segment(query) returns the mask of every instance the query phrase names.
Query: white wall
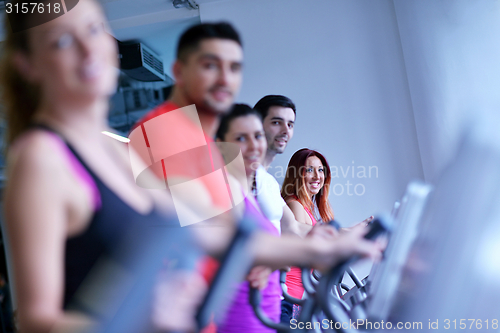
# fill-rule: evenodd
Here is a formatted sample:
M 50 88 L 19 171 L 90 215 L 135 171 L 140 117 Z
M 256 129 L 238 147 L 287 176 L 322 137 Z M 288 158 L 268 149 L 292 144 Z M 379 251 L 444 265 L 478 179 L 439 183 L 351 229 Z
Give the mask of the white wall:
M 393 2 L 389 0 L 368 1 L 356 0 L 322 0 L 313 2 L 308 0 L 233 0 L 199 5 L 201 21 L 226 20 L 234 24 L 242 35 L 245 54 L 244 84 L 238 100 L 252 105 L 263 96 L 269 94 L 283 94 L 293 99 L 298 108 L 295 135 L 285 153 L 277 158 L 270 172 L 282 176 L 278 167 L 286 167 L 292 153 L 303 147 L 316 149 L 325 154 L 331 166 L 338 166 L 339 176 L 331 184 L 339 184 L 335 189 L 338 194 L 344 189 L 343 195 L 330 194 L 330 199 L 338 220 L 346 226 L 378 212 L 390 210 L 394 201 L 402 195 L 409 180 L 423 177 L 410 96 Z M 365 167 L 368 175 L 368 166 L 378 167 L 378 179 L 373 168 L 371 178 L 358 178 L 359 166 Z M 362 184 L 357 187 L 358 193 L 365 189 L 364 195 L 355 195 L 353 185 L 347 194 L 347 180 L 352 184 Z M 340 167 L 345 171 L 354 165 L 356 172 L 353 179 L 351 170 L 343 177 Z
M 410 87 L 424 172 L 428 180 L 435 181 L 454 154 L 460 141 L 460 135 L 477 118 L 489 119 L 500 110 L 500 2 L 495 0 L 458 0 L 448 1 L 422 0 L 416 1 L 394 0 L 395 4 Z

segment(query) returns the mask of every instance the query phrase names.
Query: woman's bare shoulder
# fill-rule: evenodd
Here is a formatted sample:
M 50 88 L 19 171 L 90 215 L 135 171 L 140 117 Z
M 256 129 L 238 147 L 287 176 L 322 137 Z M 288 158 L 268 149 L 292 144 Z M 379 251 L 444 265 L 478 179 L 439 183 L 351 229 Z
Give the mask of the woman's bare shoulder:
M 12 160 L 16 160 L 20 159 L 25 160 L 43 162 L 53 162 L 55 156 L 61 154 L 57 154 L 58 138 L 52 133 L 41 130 L 31 130 L 19 136 L 11 145 L 8 151 L 8 158 Z
M 295 217 L 296 220 L 303 223 L 307 223 L 307 214 L 304 208 L 300 202 L 293 198 L 289 198 L 291 199 L 286 200 L 286 202 L 288 206 L 293 213 Z
M 58 142 L 58 137 L 51 133 L 39 130 L 33 130 L 23 134 L 12 143 L 8 151 L 7 158 L 7 179 L 9 180 L 9 176 L 24 177 L 28 176 L 31 179 L 37 179 L 44 178 L 52 181 L 56 178 L 67 174 L 67 167 L 62 148 L 61 142 Z
M 295 196 L 288 196 L 284 198 L 284 199 L 286 203 L 286 204 L 290 206 L 290 204 L 296 205 L 297 204 L 302 206 Z

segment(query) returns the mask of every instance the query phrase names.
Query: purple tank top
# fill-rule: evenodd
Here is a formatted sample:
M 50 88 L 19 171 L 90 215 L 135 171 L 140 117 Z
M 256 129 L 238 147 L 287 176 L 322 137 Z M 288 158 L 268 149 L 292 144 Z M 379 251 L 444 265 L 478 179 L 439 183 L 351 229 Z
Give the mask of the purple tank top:
M 256 316 L 249 302 L 249 282 L 245 281 L 239 285 L 223 322 L 218 326 L 218 333 L 275 333 L 276 331 L 263 325 Z M 281 311 L 280 307 L 281 289 L 279 281 L 279 271 L 277 270 L 270 274 L 267 287 L 261 291 L 262 297 L 261 306 L 266 315 L 275 322 L 279 322 L 280 315 Z M 245 218 L 251 219 L 257 223 L 261 230 L 269 234 L 279 237 L 279 233 L 275 226 L 259 211 L 249 198 L 245 198 Z

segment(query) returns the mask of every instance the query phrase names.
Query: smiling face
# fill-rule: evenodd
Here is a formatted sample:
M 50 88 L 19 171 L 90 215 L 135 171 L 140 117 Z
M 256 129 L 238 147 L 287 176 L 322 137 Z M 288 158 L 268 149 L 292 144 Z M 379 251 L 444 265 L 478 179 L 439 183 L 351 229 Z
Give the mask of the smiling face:
M 290 108 L 278 106 L 273 106 L 269 108 L 268 113 L 264 120 L 264 128 L 268 145 L 268 150 L 272 151 L 277 154 L 283 153 L 289 141 L 293 136 L 294 129 L 295 115 L 294 111 Z
M 304 172 L 303 176 L 306 189 L 308 193 L 311 197 L 319 193 L 319 192 L 324 185 L 325 179 L 325 169 L 321 161 L 317 156 L 311 156 L 307 158 Z
M 195 104 L 198 108 L 202 108 L 210 113 L 219 114 L 227 112 L 234 102 L 234 97 L 238 93 L 242 79 L 242 68 L 243 54 L 241 46 L 237 42 L 228 39 L 210 38 L 201 41 L 196 51 L 192 52 L 185 60 L 178 60 L 174 66 L 174 74 L 176 77 L 176 84 L 187 104 Z
M 83 102 L 106 98 L 115 91 L 117 78 L 117 46 L 112 36 L 106 33 L 106 20 L 99 5 L 91 0 L 81 1 L 69 12 L 51 21 L 31 29 L 29 33 L 29 54 L 22 56 L 22 71 L 29 81 L 40 86 L 42 90 L 43 99 L 55 100 L 73 103 Z
M 261 120 L 256 115 L 248 115 L 233 119 L 229 125 L 227 133 L 226 133 L 223 141 L 235 143 L 240 147 L 244 161 L 245 169 L 247 175 L 252 175 L 261 164 L 266 152 L 267 147 Z

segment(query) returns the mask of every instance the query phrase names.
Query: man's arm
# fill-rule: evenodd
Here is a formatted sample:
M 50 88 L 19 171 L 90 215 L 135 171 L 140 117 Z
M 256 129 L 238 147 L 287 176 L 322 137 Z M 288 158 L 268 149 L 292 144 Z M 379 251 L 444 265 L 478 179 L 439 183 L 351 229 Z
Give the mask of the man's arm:
M 160 211 L 167 215 L 176 214 L 180 221 L 180 225 L 191 228 L 201 247 L 211 255 L 218 256 L 223 253 L 228 245 L 235 230 L 235 220 L 242 215 L 242 207 L 238 205 L 227 212 L 214 205 L 209 191 L 203 183 L 197 179 L 190 181 L 190 178 L 177 175 L 170 176 L 169 184 L 178 184 L 189 183 L 189 186 L 178 187 L 173 194 L 168 187 L 166 190 L 157 190 L 165 187 L 165 181 L 161 179 L 150 169 L 142 167 L 143 171 L 141 175 L 143 183 L 142 188 L 146 183 L 146 189 L 151 195 Z M 141 164 L 141 158 L 134 149 L 125 150 L 122 144 L 110 139 L 111 144 L 115 146 L 125 165 L 131 166 L 131 160 Z M 229 176 L 228 180 L 235 201 L 239 202 L 241 193 L 235 180 Z M 130 175 L 135 183 L 132 170 L 130 168 Z
M 236 221 L 243 215 L 244 209 L 244 204 L 240 203 L 231 209 L 225 212 L 221 209 L 213 204 L 210 194 L 203 183 L 199 181 L 191 181 L 189 187 L 182 191 L 177 191 L 172 195 L 175 206 L 176 213 L 181 221 L 181 225 L 185 225 L 192 230 L 200 246 L 209 254 L 216 257 L 224 253 L 231 240 L 236 228 Z M 233 197 L 236 202 L 240 201 L 241 191 L 233 191 Z M 200 222 L 190 223 L 194 221 Z
M 367 231 L 365 228 L 355 228 L 351 232 L 343 234 L 337 236 L 333 233 L 329 233 L 321 232 L 301 240 L 296 237 L 285 235 L 279 238 L 260 232 L 256 233 L 252 242 L 255 259 L 254 265 L 265 265 L 273 269 L 277 269 L 287 265 L 292 266 L 306 266 L 322 270 L 327 269 L 355 255 L 371 258 L 377 260 L 381 257 L 381 246 L 375 242 L 370 241 L 363 238 Z M 322 228 L 333 228 L 325 224 Z

